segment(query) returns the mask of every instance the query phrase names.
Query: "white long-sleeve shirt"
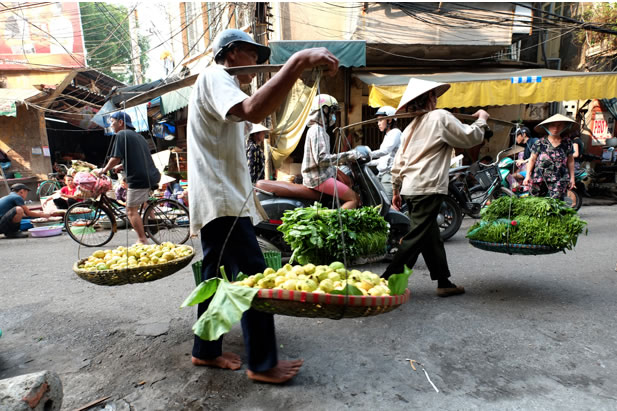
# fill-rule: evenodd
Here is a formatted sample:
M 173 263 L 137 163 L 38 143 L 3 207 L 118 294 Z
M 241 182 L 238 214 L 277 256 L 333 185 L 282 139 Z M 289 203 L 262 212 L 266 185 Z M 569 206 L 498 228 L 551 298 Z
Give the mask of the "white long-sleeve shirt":
M 448 190 L 450 160 L 453 148 L 470 148 L 482 143 L 487 125 L 486 121 L 478 119 L 471 125 L 462 124 L 453 114 L 439 108 L 416 118 L 406 127 L 401 136 L 401 145 L 396 154 L 392 170 L 392 181 L 394 190 L 403 195 L 447 194 Z
M 371 155 L 372 159 L 377 159 L 376 165 L 377 167 L 379 177 L 391 171 L 392 165 L 397 151 L 400 145 L 401 130 L 397 128 L 393 128 L 386 133 L 382 142 L 378 150 L 372 152 Z

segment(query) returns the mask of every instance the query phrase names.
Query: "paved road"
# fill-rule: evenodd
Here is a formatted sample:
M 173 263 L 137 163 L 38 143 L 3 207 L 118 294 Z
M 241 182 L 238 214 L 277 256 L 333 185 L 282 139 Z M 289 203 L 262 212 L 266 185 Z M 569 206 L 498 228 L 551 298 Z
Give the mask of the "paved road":
M 109 394 L 117 409 L 154 410 L 197 409 L 395 409 L 493 409 L 552 410 L 556 409 L 617 410 L 617 346 L 615 220 L 617 208 L 593 206 L 581 209 L 581 214 L 589 223 L 589 235 L 581 237 L 575 251 L 547 256 L 509 256 L 472 249 L 465 240 L 464 232 L 473 221 L 465 220 L 462 230 L 446 245 L 454 281 L 467 288 L 467 295 L 438 299 L 423 262 L 419 262 L 410 281 L 413 300 L 394 312 L 376 317 L 335 321 L 276 316 L 281 358 L 305 358 L 301 373 L 292 383 L 279 387 L 248 382 L 243 371 L 233 372 L 192 367 L 189 362 L 192 339 L 190 328 L 194 320 L 194 310 L 177 308 L 194 285 L 190 268 L 154 283 L 105 288 L 81 281 L 70 270 L 79 253 L 86 256 L 92 250 L 80 249 L 66 235 L 48 239 L 0 240 L 0 326 L 5 334 L 0 339 L 0 378 L 46 369 L 57 371 L 63 379 L 66 409 L 73 409 Z M 226 348 L 240 353 L 244 349 L 238 326 L 228 335 Z M 436 393 L 421 370 L 413 371 L 405 358 L 420 360 L 440 393 Z M 114 245 L 127 243 L 126 233 L 121 231 Z M 368 267 L 380 273 L 384 265 Z

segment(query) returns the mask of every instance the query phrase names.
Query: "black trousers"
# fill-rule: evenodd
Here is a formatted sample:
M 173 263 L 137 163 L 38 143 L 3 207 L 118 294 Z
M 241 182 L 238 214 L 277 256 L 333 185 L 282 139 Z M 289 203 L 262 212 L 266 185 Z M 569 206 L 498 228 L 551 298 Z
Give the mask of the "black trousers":
M 54 203 L 58 209 L 67 209 L 72 205 L 78 202 L 77 200 L 73 199 L 58 198 L 53 200 Z
M 445 196 L 441 194 L 434 194 L 430 195 L 402 196 L 410 211 L 411 227 L 410 232 L 403 237 L 403 241 L 383 275 L 384 279 L 393 274 L 402 273 L 405 264 L 411 269 L 415 264 L 421 252 L 429 271 L 432 280 L 440 280 L 449 278 L 450 276 L 444 245 L 440 235 L 440 230 L 436 219 Z
M 249 275 L 264 271 L 266 267 L 265 261 L 257 241 L 254 229 L 248 217 L 239 218 L 223 251 L 222 247 L 227 235 L 230 231 L 236 217 L 220 217 L 210 222 L 201 229 L 201 239 L 203 254 L 202 271 L 201 275 L 203 281 L 216 276 L 218 261 L 222 251 L 222 256 L 220 264 L 224 266 L 226 274 L 230 281 L 240 272 Z M 248 359 L 248 368 L 255 372 L 264 372 L 276 366 L 278 361 L 275 334 L 274 319 L 273 315 L 261 312 L 250 308 L 244 314 L 241 321 L 243 332 L 245 348 Z M 195 336 L 192 353 L 194 357 L 206 360 L 214 359 L 222 354 L 222 347 L 223 335 L 217 341 L 207 341 Z M 211 301 L 210 299 L 198 305 L 198 318 L 206 311 Z

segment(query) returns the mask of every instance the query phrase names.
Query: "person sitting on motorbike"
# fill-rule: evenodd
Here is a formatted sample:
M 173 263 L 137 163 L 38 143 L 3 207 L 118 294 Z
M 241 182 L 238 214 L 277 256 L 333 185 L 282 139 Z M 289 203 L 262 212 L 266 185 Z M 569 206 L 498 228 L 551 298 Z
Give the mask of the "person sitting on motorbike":
M 531 196 L 546 196 L 563 200 L 568 189 L 575 189 L 575 180 L 573 150 L 573 145 L 569 138 L 561 135 L 577 125 L 575 121 L 560 114 L 556 114 L 537 125 L 534 130 L 539 133 L 545 130 L 548 135 L 535 143 L 532 148 L 532 153 L 528 164 L 527 173 L 523 185 L 530 186 Z
M 526 175 L 526 170 L 528 161 L 531 154 L 531 148 L 539 138 L 531 137 L 531 131 L 526 127 L 520 127 L 516 131 L 515 141 L 517 145 L 526 147 L 525 148 L 524 152 L 519 153 L 516 160 L 516 164 L 518 169 L 513 175 L 513 177 L 522 182 Z
M 372 160 L 368 165 L 377 166 L 378 176 L 385 190 L 389 200 L 393 199 L 392 198 L 391 170 L 395 155 L 400 145 L 401 130 L 397 126 L 396 119 L 382 119 L 377 122 L 378 129 L 385 134 L 384 138 L 378 150 L 372 151 L 371 156 Z M 375 116 L 378 118 L 393 116 L 397 110 L 390 106 L 383 106 L 377 110 Z
M 436 220 L 448 191 L 450 162 L 453 148 L 470 148 L 478 145 L 484 140 L 489 114 L 483 110 L 478 110 L 473 116 L 478 118 L 472 125 L 463 124 L 452 114 L 446 110 L 436 109 L 438 97 L 451 87 L 447 84 L 413 78 L 409 82 L 396 113 L 412 112 L 418 114 L 401 134 L 401 146 L 396 154 L 392 169 L 393 207 L 400 209 L 404 200 L 407 204 L 410 214 L 411 230 L 402 238 L 401 245 L 383 274 L 382 278 L 388 278 L 390 275 L 403 272 L 405 264 L 412 269 L 421 253 L 429 270 L 431 279 L 437 282 L 437 296 L 446 297 L 464 293 L 465 289 L 452 283 L 444 245 L 440 235 L 440 228 Z
M 349 209 L 357 208 L 359 201 L 359 196 L 347 185 L 337 179 L 337 169 L 334 163 L 354 161 L 357 154 L 354 150 L 336 154 L 330 154 L 330 138 L 325 127 L 334 125 L 336 121 L 335 113 L 338 109 L 338 101 L 333 97 L 326 94 L 317 94 L 313 100 L 308 124 L 309 128 L 307 133 L 301 170 L 304 185 L 309 188 L 338 198 L 343 201 L 342 208 Z

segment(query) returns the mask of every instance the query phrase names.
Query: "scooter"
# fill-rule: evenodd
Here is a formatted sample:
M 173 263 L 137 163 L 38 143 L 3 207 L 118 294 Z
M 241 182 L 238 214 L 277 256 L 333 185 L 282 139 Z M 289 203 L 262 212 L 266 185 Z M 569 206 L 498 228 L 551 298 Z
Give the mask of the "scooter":
M 292 251 L 283 239 L 283 234 L 276 229 L 282 224 L 282 218 L 285 211 L 303 207 L 312 206 L 316 201 L 329 208 L 336 208 L 336 203 L 333 197 L 322 194 L 303 185 L 284 181 L 261 180 L 256 183 L 255 188 L 259 200 L 269 219 L 258 223 L 255 227 L 258 241 L 262 250 L 273 250 L 280 251 L 283 256 L 290 256 Z M 389 199 L 381 183 L 368 166 L 370 159 L 370 149 L 365 146 L 359 146 L 354 149 L 359 153 L 357 160 L 348 165 L 351 170 L 354 191 L 360 194 L 362 206 L 380 206 L 380 213 L 391 227 L 388 242 L 388 250 L 395 250 L 401 238 L 410 230 L 410 221 L 407 215 L 391 207 Z
M 480 218 L 480 210 L 493 199 L 504 195 L 511 196 L 515 195 L 507 185 L 507 180 L 508 176 L 511 171 L 511 164 L 504 160 L 512 160 L 506 157 L 500 160 L 501 156 L 512 148 L 508 148 L 499 152 L 495 162 L 487 164 L 478 161 L 469 166 L 464 166 L 451 169 L 450 172 L 449 195 L 457 201 L 461 208 L 464 214 L 468 215 L 474 218 Z

